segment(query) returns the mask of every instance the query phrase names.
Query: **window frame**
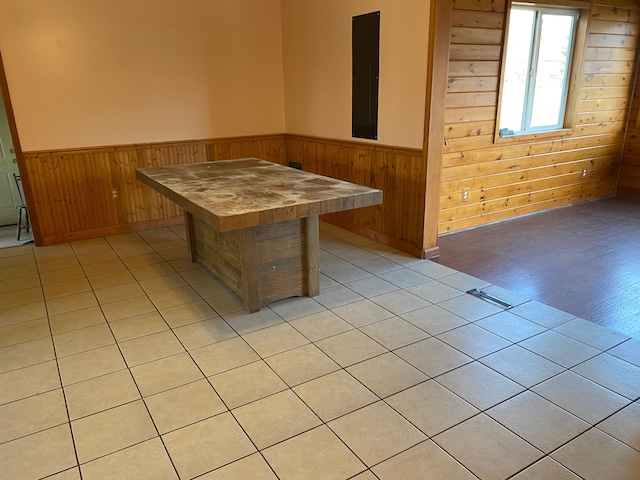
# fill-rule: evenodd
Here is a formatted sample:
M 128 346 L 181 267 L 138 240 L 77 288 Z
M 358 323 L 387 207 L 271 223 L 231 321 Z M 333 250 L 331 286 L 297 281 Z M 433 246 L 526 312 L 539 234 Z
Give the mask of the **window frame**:
M 516 143 L 530 140 L 550 138 L 560 138 L 572 135 L 574 131 L 579 89 L 583 68 L 586 36 L 591 15 L 591 2 L 567 0 L 563 1 L 545 0 L 538 0 L 534 2 L 528 2 L 508 0 L 505 12 L 505 24 L 503 32 L 503 36 L 496 119 L 494 137 L 494 143 Z M 554 130 L 534 131 L 506 136 L 500 136 L 500 123 L 506 64 L 506 54 L 508 47 L 508 32 L 513 4 L 537 7 L 544 9 L 577 10 L 579 15 L 574 26 L 574 44 L 571 57 L 568 62 L 570 70 L 567 77 L 568 82 L 563 121 L 562 126 Z

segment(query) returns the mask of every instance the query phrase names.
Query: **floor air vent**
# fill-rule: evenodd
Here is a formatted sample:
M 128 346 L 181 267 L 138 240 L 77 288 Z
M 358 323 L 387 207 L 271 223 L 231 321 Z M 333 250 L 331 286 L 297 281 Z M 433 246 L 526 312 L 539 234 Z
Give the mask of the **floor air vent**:
M 500 305 L 506 309 L 510 309 L 514 306 L 508 302 L 475 288 L 465 292 L 476 297 Z

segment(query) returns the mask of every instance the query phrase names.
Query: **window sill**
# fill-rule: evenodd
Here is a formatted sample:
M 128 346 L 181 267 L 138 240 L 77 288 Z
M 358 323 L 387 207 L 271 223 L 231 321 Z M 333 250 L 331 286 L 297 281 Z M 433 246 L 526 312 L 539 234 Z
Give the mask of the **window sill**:
M 557 130 L 533 133 L 521 134 L 507 136 L 501 137 L 497 131 L 495 134 L 494 143 L 499 144 L 527 143 L 539 140 L 556 139 L 565 138 L 573 134 L 573 128 L 564 128 Z

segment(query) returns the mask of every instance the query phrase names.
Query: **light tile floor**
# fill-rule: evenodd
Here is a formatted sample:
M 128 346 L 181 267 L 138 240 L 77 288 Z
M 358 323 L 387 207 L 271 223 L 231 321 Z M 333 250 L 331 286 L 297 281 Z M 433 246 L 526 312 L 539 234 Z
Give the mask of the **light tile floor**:
M 347 231 L 321 223 L 321 294 L 315 298 L 295 298 L 277 302 L 250 316 L 242 311 L 239 298 L 197 264 L 188 263 L 182 227 L 140 232 L 46 247 L 21 246 L 0 251 L 0 477 L 14 480 L 35 478 L 70 479 L 313 479 L 401 480 L 406 479 L 640 479 L 640 342 L 432 262 L 415 259 Z M 516 304 L 509 311 L 464 293 L 477 287 Z

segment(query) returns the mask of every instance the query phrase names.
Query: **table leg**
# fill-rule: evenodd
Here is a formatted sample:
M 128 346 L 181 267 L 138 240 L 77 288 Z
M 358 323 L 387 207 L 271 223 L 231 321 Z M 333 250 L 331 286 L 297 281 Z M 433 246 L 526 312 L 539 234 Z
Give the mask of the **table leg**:
M 194 229 L 194 219 L 192 214 L 184 209 L 185 228 L 186 232 L 186 236 L 189 258 L 191 262 L 196 263 L 198 259 L 196 243 L 196 235 Z
M 307 282 L 305 294 L 310 297 L 316 296 L 320 294 L 319 277 L 319 216 L 312 216 L 305 219 L 307 255 Z
M 260 285 L 258 269 L 258 257 L 256 231 L 256 227 L 250 227 L 242 230 L 240 250 L 242 269 L 242 285 L 244 305 L 247 310 L 251 313 L 260 311 L 261 304 L 260 291 Z

